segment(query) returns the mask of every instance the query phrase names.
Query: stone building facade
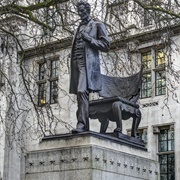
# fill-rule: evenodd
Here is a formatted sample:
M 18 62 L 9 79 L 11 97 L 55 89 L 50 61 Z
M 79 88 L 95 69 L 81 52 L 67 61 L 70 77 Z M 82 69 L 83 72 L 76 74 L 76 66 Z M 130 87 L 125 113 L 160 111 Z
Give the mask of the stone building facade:
M 43 137 L 56 134 L 68 134 L 76 123 L 75 113 L 76 109 L 76 97 L 68 94 L 69 84 L 69 66 L 72 37 L 67 37 L 57 41 L 49 42 L 37 48 L 32 47 L 25 50 L 25 59 L 23 62 L 23 71 L 21 66 L 16 65 L 21 53 L 15 48 L 7 46 L 11 49 L 11 54 L 6 52 L 1 48 L 1 66 L 9 77 L 7 78 L 3 76 L 0 77 L 0 94 L 1 98 L 0 105 L 1 116 L 0 129 L 0 179 L 6 180 L 15 179 L 13 180 L 25 179 L 26 173 L 26 169 L 25 162 L 27 153 L 41 150 L 40 144 Z M 145 18 L 147 14 L 144 17 L 144 22 L 138 30 L 134 25 L 134 21 L 130 18 L 134 15 L 130 13 L 121 21 L 128 20 L 128 26 L 120 31 L 121 35 L 120 37 L 117 31 L 118 27 L 112 27 L 114 35 L 111 35 L 111 51 L 107 54 L 102 54 L 101 59 L 102 73 L 114 75 L 126 76 L 135 72 L 139 69 L 140 64 L 144 63 L 144 70 L 142 84 L 140 103 L 140 107 L 142 114 L 142 119 L 138 131 L 139 138 L 142 138 L 146 144 L 148 156 L 151 160 L 159 161 L 160 167 L 160 180 L 172 179 L 180 179 L 180 144 L 179 140 L 180 132 L 180 124 L 179 120 L 180 116 L 180 86 L 179 81 L 180 75 L 180 64 L 179 60 L 180 56 L 180 24 L 174 21 L 171 25 L 161 27 L 161 29 L 154 28 L 153 23 L 149 18 Z M 132 120 L 123 121 L 123 133 L 128 135 L 131 129 Z M 99 132 L 100 125 L 98 121 L 92 120 L 90 126 L 92 131 Z M 24 27 L 20 31 L 26 31 L 25 22 L 18 19 L 14 20 L 22 23 L 18 26 Z M 22 85 L 22 73 L 25 73 L 23 77 L 28 82 L 28 86 Z M 108 128 L 109 133 L 114 130 L 115 124 L 111 123 Z M 12 89 L 15 91 L 16 96 L 8 97 Z M 2 40 L 1 47 L 4 41 L 4 34 L 0 34 Z M 13 107 L 11 103 L 16 101 L 16 97 L 18 102 Z M 110 17 L 111 23 L 116 19 Z M 111 8 L 118 8 L 114 4 Z M 14 124 L 13 117 L 17 117 Z M 48 142 L 46 149 L 50 149 Z M 167 26 L 170 33 L 167 35 Z

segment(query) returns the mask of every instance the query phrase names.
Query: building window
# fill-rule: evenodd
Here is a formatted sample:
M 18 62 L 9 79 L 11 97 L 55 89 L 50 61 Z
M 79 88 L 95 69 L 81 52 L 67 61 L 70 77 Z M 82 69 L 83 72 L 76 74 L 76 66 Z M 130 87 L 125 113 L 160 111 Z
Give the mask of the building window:
M 156 53 L 155 56 L 155 66 L 158 67 L 163 67 L 164 69 L 165 65 L 165 54 L 164 49 L 158 49 L 160 50 L 156 50 L 155 53 Z
M 151 73 L 146 73 L 148 74 L 143 74 L 142 81 L 142 87 L 141 96 L 142 98 L 151 97 L 152 93 L 151 77 Z
M 156 92 L 156 96 L 160 95 L 164 95 L 166 92 L 166 78 L 165 71 L 159 71 L 155 73 L 155 80 Z
M 152 11 L 150 11 L 144 10 L 144 25 L 145 27 L 153 24 L 153 20 Z
M 57 101 L 58 99 L 58 87 L 57 80 L 55 81 L 51 81 L 50 84 L 50 104 L 53 104 L 59 102 Z
M 160 95 L 164 95 L 166 92 L 166 81 L 165 66 L 165 56 L 164 49 L 160 49 L 155 51 L 155 68 L 159 69 L 158 70 L 157 72 L 156 70 L 155 77 L 155 89 L 156 87 L 155 94 L 156 96 Z
M 144 68 L 146 73 L 143 74 L 142 81 L 142 85 L 141 98 L 145 98 L 153 96 L 152 95 L 152 91 L 151 78 L 151 74 L 152 60 L 152 56 L 151 51 L 146 51 L 148 52 L 144 52 L 141 54 L 142 60 L 142 64 L 143 62 Z
M 175 180 L 174 163 L 174 154 L 169 154 L 165 155 L 161 155 L 159 156 L 160 170 L 160 180 Z
M 147 146 L 148 141 L 147 134 L 147 129 L 146 128 L 144 129 L 138 129 L 137 132 L 137 137 L 142 140 L 144 141 L 146 148 Z
M 151 69 L 152 61 L 152 56 L 151 51 L 146 52 L 142 53 L 142 62 L 144 66 L 145 69 Z
M 43 64 L 39 64 L 39 80 L 41 80 L 45 79 L 46 67 L 45 68 L 46 63 L 41 63 Z
M 46 104 L 46 78 L 45 80 L 46 76 L 46 64 L 47 63 L 43 62 L 39 64 L 39 74 L 38 89 L 38 105 L 41 106 L 45 104 Z
M 59 64 L 58 60 L 56 60 L 52 59 L 54 60 L 49 60 L 41 62 L 39 62 L 39 77 L 37 82 L 38 88 L 38 105 L 41 106 L 45 105 L 47 103 L 53 104 L 58 102 L 58 74 Z
M 143 129 L 138 129 L 137 132 L 137 138 L 138 138 L 144 141 L 146 148 L 148 143 L 147 129 L 148 128 L 141 128 Z M 128 129 L 127 131 L 127 135 L 131 136 L 131 129 Z
M 58 61 L 51 61 L 51 65 L 50 72 L 51 70 L 50 75 L 51 73 L 50 82 L 50 104 L 52 104 L 57 103 L 58 97 L 58 66 L 59 68 L 58 63 Z
M 55 60 L 51 61 L 50 65 L 51 63 L 51 69 L 50 67 L 51 71 L 51 77 L 57 77 L 58 75 L 58 67 L 59 69 L 58 65 L 58 61 L 56 60 Z
M 153 49 L 152 47 L 152 49 L 141 53 L 141 57 L 142 63 L 144 66 L 144 71 L 142 79 L 141 98 L 146 98 L 154 96 L 165 95 L 166 93 L 166 82 L 165 63 L 165 56 L 164 49 Z
M 164 130 L 160 130 L 159 139 L 159 152 L 174 151 L 174 130 L 166 129 Z
M 160 180 L 174 180 L 175 178 L 175 164 L 174 147 L 174 128 L 173 128 L 167 127 L 169 128 L 161 129 L 160 128 L 158 140 L 159 151 L 158 156 L 159 154 L 160 172 Z
M 39 88 L 38 93 L 38 105 L 40 106 L 46 104 L 46 83 L 40 83 L 38 86 L 38 90 Z

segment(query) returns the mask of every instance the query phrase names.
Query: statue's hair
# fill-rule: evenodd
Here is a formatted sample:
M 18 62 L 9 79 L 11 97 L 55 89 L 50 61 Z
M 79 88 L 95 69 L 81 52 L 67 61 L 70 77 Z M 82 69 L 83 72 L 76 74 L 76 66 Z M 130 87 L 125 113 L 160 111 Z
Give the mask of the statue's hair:
M 77 10 L 80 5 L 84 5 L 87 10 L 88 13 L 90 13 L 91 9 L 91 7 L 89 3 L 83 0 L 81 0 L 77 2 L 76 5 Z

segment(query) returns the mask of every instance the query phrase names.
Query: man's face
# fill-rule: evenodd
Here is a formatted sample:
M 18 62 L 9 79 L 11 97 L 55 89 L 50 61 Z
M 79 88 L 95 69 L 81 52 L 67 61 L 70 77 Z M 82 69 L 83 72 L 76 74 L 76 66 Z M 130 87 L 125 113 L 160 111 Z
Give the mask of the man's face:
M 90 14 L 87 12 L 87 10 L 84 5 L 80 5 L 78 8 L 78 15 L 80 16 L 81 20 L 84 20 L 88 18 Z

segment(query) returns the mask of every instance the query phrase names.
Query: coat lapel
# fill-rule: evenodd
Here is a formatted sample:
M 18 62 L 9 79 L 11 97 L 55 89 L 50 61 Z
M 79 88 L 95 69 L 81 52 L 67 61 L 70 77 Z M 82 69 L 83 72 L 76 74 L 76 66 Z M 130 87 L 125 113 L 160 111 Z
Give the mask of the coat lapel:
M 92 29 L 92 24 L 93 20 L 90 20 L 84 29 L 84 32 L 89 33 Z
M 91 19 L 86 26 L 83 31 L 87 33 L 88 33 L 92 30 L 92 26 L 93 20 Z M 79 27 L 75 30 L 75 32 L 73 37 L 72 46 L 73 46 L 75 40 Z

